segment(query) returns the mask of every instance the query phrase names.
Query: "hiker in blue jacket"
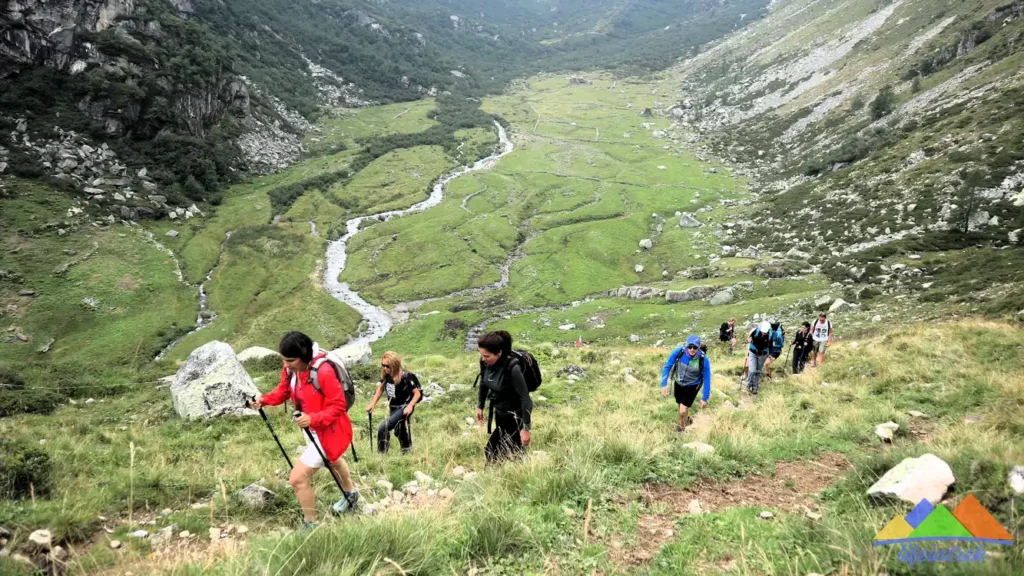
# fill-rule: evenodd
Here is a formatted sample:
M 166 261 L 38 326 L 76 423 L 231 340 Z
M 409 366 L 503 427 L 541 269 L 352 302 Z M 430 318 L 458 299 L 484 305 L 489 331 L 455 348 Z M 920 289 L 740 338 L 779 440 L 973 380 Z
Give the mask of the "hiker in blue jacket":
M 668 381 L 674 379 L 674 396 L 679 406 L 679 421 L 675 431 L 682 433 L 690 420 L 688 412 L 694 401 L 699 390 L 703 389 L 701 408 L 706 408 L 711 391 L 711 365 L 701 346 L 700 336 L 690 335 L 685 344 L 678 347 L 671 353 L 662 371 L 661 392 L 663 397 L 668 397 Z
M 765 363 L 765 376 L 767 380 L 772 378 L 772 363 L 781 356 L 784 349 L 786 332 L 779 319 L 770 319 L 770 327 L 769 336 L 771 343 L 769 355 Z

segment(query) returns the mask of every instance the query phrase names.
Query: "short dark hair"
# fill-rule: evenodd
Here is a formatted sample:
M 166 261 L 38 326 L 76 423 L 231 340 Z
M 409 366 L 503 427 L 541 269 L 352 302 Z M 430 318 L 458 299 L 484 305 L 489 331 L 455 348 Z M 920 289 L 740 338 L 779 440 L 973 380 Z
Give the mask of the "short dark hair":
M 811 324 L 809 322 L 805 321 L 802 324 L 803 327 L 811 328 Z
M 306 334 L 296 331 L 289 331 L 282 338 L 279 345 L 279 351 L 282 356 L 286 358 L 297 358 L 307 363 L 311 361 L 313 356 L 313 342 Z
M 478 347 L 482 348 L 493 354 L 501 353 L 506 356 L 510 351 L 511 353 L 513 338 L 507 331 L 493 331 L 484 335 L 478 339 Z
M 819 314 L 819 318 L 827 318 L 827 314 L 826 312 L 822 312 Z

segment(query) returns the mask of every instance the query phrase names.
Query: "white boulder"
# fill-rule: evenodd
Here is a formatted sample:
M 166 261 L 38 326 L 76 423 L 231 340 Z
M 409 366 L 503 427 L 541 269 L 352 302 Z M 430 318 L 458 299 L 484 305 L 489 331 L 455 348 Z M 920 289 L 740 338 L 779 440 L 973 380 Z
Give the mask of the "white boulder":
M 367 364 L 372 362 L 372 350 L 369 344 L 362 342 L 358 342 L 346 345 L 339 348 L 334 351 L 348 366 L 363 364 Z
M 237 355 L 238 360 L 243 363 L 252 360 L 260 360 L 267 357 L 275 357 L 279 356 L 278 352 L 264 347 L 254 346 L 245 349 Z
M 948 464 L 933 454 L 928 453 L 918 458 L 907 458 L 890 470 L 867 490 L 867 495 L 882 498 L 896 498 L 912 504 L 916 504 L 925 498 L 934 505 L 940 501 L 948 489 L 956 480 Z
M 260 393 L 229 345 L 218 341 L 213 341 L 194 350 L 176 374 L 170 388 L 175 411 L 181 418 L 190 419 L 210 417 L 225 414 L 256 414 L 245 406 L 245 400 Z

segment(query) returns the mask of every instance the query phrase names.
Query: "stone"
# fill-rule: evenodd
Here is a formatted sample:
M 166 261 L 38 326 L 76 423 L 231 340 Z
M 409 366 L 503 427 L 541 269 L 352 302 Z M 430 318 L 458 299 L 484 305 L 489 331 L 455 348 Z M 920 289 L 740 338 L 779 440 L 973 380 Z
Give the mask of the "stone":
M 560 377 L 565 376 L 570 377 L 574 377 L 578 379 L 582 379 L 587 377 L 587 374 L 585 370 L 579 366 L 574 364 L 570 364 L 556 372 L 555 376 Z
M 412 484 L 404 487 L 404 493 L 410 496 L 416 496 L 418 493 L 420 488 L 418 485 Z
M 467 416 L 466 418 L 465 416 L 465 421 L 468 426 L 472 426 L 475 424 L 475 420 L 471 417 Z
M 244 405 L 245 399 L 261 394 L 229 345 L 223 342 L 212 341 L 194 350 L 178 371 L 170 388 L 175 412 L 184 419 L 206 418 L 226 414 L 256 414 Z
M 908 410 L 907 414 L 915 418 L 927 418 L 927 415 L 925 413 L 915 410 Z
M 719 306 L 729 304 L 735 300 L 735 294 L 731 288 L 729 288 L 715 294 L 709 302 L 710 305 L 715 306 Z
M 768 511 L 762 511 L 758 516 L 762 519 L 768 520 L 774 518 L 774 514 L 772 512 Z
M 806 517 L 812 520 L 813 520 L 817 521 L 822 519 L 822 515 L 819 513 L 812 511 L 808 509 L 805 513 Z
M 635 334 L 631 334 L 629 337 L 629 341 L 632 343 L 637 343 L 641 340 L 640 336 L 639 336 Z
M 192 537 L 192 533 L 188 530 L 184 530 L 184 531 L 179 532 L 178 537 L 180 539 L 188 539 Z
M 815 299 L 814 302 L 815 309 L 819 310 L 823 310 L 827 309 L 833 301 L 833 297 L 826 295 Z
M 807 253 L 799 250 L 795 247 L 792 247 L 786 254 L 787 257 L 802 260 L 809 260 L 811 256 Z
M 381 479 L 376 482 L 376 486 L 382 489 L 385 493 L 390 493 L 394 491 L 393 484 L 387 480 Z
M 462 466 L 457 466 L 452 469 L 452 475 L 456 477 L 460 477 L 464 475 L 466 473 L 466 469 Z
M 642 273 L 644 271 L 644 267 L 645 266 L 638 264 L 634 266 L 634 272 L 638 274 Z
M 1008 475 L 1008 483 L 1016 495 L 1024 494 L 1024 466 L 1018 465 L 1011 470 Z
M 397 504 L 404 502 L 405 495 L 401 492 L 397 491 L 393 491 L 391 495 L 391 500 Z
M 50 531 L 45 529 L 33 531 L 29 536 L 27 545 L 29 549 L 41 552 L 48 552 L 52 546 L 52 535 Z
M 433 483 L 433 478 L 426 474 L 420 471 L 414 471 L 414 477 L 418 483 L 424 486 L 428 486 Z
M 759 255 L 758 250 L 752 246 L 748 246 L 747 248 L 740 251 L 736 253 L 736 257 L 740 258 L 753 259 L 757 259 Z
M 848 303 L 841 298 L 837 298 L 831 305 L 829 308 L 829 313 L 843 312 L 848 311 L 853 307 Z
M 917 458 L 907 458 L 888 471 L 868 489 L 867 495 L 878 498 L 895 498 L 915 505 L 924 498 L 934 505 L 942 499 L 951 484 L 957 480 L 948 464 L 933 454 L 927 453 Z
M 575 324 L 570 323 L 568 324 L 564 324 L 559 326 L 559 329 L 563 331 L 567 331 L 572 330 L 576 328 Z
M 455 493 L 451 489 L 447 488 L 442 488 L 438 493 L 439 496 L 444 499 L 449 499 L 453 497 Z
M 54 546 L 51 551 L 51 558 L 59 564 L 65 563 L 69 556 L 69 554 L 67 550 L 60 546 Z
M 240 535 L 244 535 L 244 534 L 248 533 L 249 530 L 247 526 L 243 525 L 239 525 L 236 529 L 236 533 Z
M 703 511 L 700 502 L 696 499 L 692 499 L 689 503 L 688 508 L 688 512 L 693 515 L 699 515 L 703 513 Z
M 222 532 L 220 528 L 216 527 L 211 527 L 208 532 L 210 541 L 219 540 L 222 536 Z
M 565 508 L 564 510 L 564 514 L 569 517 L 574 517 L 576 516 L 576 512 L 571 508 Z
M 110 548 L 113 549 L 120 549 L 122 546 L 122 542 L 118 540 L 111 540 L 109 543 Z
M 666 300 L 670 302 L 684 302 L 696 300 L 706 297 L 714 292 L 716 288 L 709 286 L 695 286 L 683 291 L 666 291 L 665 296 Z
M 165 234 L 165 236 L 172 238 L 176 238 L 179 234 L 177 231 L 172 229 L 173 230 L 168 230 Z
M 335 350 L 334 354 L 338 355 L 348 366 L 372 363 L 372 350 L 369 344 L 362 342 L 358 342 L 343 346 Z
M 872 322 L 877 323 L 882 322 L 882 320 L 883 320 L 881 315 L 876 315 L 871 318 L 871 319 Z
M 690 214 L 685 214 L 685 213 L 680 216 L 679 226 L 683 228 L 697 228 L 702 226 L 702 223 Z
M 653 244 L 652 240 L 648 239 L 644 239 L 639 242 L 640 249 L 641 248 L 645 250 L 650 250 L 653 248 Z
M 274 492 L 258 484 L 254 483 L 247 486 L 237 493 L 239 500 L 247 507 L 254 510 L 260 510 L 272 503 L 276 496 Z
M 899 424 L 891 421 L 877 425 L 874 431 L 876 435 L 884 442 L 891 443 L 894 438 L 894 434 L 899 428 Z
M 243 363 L 252 360 L 261 360 L 268 357 L 277 357 L 279 356 L 278 352 L 264 347 L 254 346 L 245 349 L 237 355 L 238 360 Z
M 692 442 L 681 445 L 685 448 L 693 450 L 699 454 L 709 454 L 714 453 L 715 450 L 714 447 L 705 443 L 697 442 Z

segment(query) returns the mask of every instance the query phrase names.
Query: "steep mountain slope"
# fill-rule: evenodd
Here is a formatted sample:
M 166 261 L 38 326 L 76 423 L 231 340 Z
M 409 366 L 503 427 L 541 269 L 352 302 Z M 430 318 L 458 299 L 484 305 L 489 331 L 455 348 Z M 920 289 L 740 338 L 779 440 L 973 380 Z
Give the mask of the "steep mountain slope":
M 794 0 L 777 5 L 768 17 L 680 65 L 671 75 L 681 87 L 676 115 L 682 130 L 697 130 L 713 143 L 709 148 L 756 177 L 764 202 L 738 225 L 737 243 L 784 253 L 794 247 L 811 254 L 811 262 L 858 293 L 912 291 L 937 301 L 978 291 L 971 302 L 990 301 L 994 311 L 1020 309 L 1024 303 L 1019 297 L 1004 298 L 1020 280 L 1020 244 L 1024 237 L 1024 100 L 1023 1 L 958 1 Z M 893 257 L 935 252 L 907 265 Z M 987 247 L 969 255 L 947 252 L 969 247 Z

